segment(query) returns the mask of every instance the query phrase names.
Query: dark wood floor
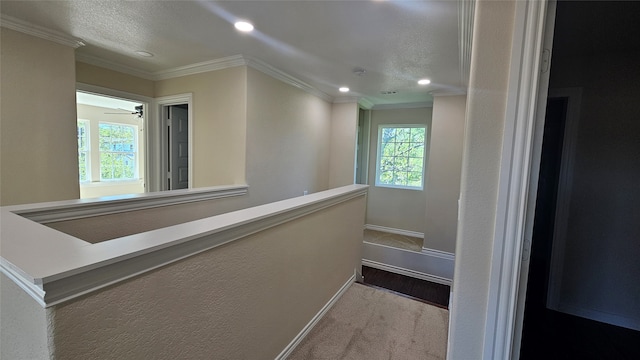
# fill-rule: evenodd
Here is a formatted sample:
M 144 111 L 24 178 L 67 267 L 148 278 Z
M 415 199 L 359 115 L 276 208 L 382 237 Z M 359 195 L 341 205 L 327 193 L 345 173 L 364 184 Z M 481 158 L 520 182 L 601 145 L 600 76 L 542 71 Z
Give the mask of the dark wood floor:
M 369 267 L 362 266 L 362 274 L 364 278 L 363 283 L 390 290 L 397 293 L 403 294 L 440 307 L 448 309 L 450 290 L 450 286 L 435 283 Z

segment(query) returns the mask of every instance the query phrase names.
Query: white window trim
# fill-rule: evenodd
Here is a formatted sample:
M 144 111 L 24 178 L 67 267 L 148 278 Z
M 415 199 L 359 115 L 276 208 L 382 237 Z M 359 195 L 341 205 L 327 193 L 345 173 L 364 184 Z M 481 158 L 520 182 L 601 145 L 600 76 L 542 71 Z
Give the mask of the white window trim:
M 98 121 L 98 130 L 101 124 L 104 124 L 116 126 L 125 126 L 133 128 L 134 140 L 134 148 L 135 160 L 134 173 L 133 178 L 113 179 L 102 179 L 102 172 L 100 172 L 99 182 L 108 183 L 127 183 L 125 182 L 133 183 L 141 181 L 140 175 L 141 159 L 139 140 L 139 134 L 140 128 L 138 125 L 130 124 L 122 122 L 122 123 L 114 121 Z M 100 156 L 103 151 L 100 151 L 100 146 L 98 142 L 97 147 L 98 154 L 97 158 L 101 166 Z M 100 134 L 98 132 L 98 139 L 100 138 Z
M 77 118 L 77 125 L 81 122 L 85 124 L 85 129 L 86 145 L 88 150 L 86 152 L 86 156 L 88 160 L 85 166 L 86 180 L 79 180 L 80 184 L 83 185 L 91 183 L 92 176 L 91 167 L 91 159 L 92 153 L 91 149 L 90 128 L 90 120 Z M 80 151 L 78 148 L 78 152 Z
M 407 190 L 422 191 L 424 190 L 427 162 L 427 151 L 426 153 L 428 134 L 428 126 L 425 124 L 378 124 L 378 133 L 376 141 L 377 145 L 376 152 L 377 152 L 376 157 L 375 170 L 376 168 L 375 177 L 375 186 L 377 187 L 398 189 Z M 408 186 L 384 184 L 379 181 L 380 171 L 381 143 L 381 134 L 383 128 L 404 128 L 402 127 L 415 128 L 424 128 L 425 134 L 423 148 L 423 160 L 421 182 L 421 186 Z

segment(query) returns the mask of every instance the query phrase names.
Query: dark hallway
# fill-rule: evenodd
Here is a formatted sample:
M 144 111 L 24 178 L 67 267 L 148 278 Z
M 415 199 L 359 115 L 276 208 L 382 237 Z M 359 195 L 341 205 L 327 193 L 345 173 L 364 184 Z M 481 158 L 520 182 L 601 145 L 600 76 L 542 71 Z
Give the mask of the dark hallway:
M 640 280 L 640 266 L 637 260 L 640 249 L 640 189 L 639 182 L 640 165 L 640 67 L 640 1 L 560 1 L 557 6 L 548 100 L 544 133 L 521 346 L 520 359 L 640 359 Z M 575 145 L 568 179 L 571 186 L 565 198 L 558 199 L 562 163 L 568 103 L 568 98 L 551 96 L 553 89 L 581 89 L 579 125 L 570 132 Z M 562 221 L 567 230 L 563 237 L 566 251 L 560 253 L 564 268 L 552 265 L 553 246 L 558 236 L 556 220 Z M 561 294 L 555 306 L 563 311 L 550 309 L 548 296 L 552 287 Z M 556 208 L 564 200 L 567 210 L 566 217 L 557 217 Z M 554 271 L 559 272 L 556 278 L 550 275 Z M 596 311 L 593 304 L 603 305 Z

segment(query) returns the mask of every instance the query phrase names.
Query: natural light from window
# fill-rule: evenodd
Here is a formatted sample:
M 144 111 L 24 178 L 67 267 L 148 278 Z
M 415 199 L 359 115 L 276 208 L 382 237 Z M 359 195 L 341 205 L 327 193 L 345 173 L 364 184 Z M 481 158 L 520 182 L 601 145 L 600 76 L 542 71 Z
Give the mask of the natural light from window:
M 424 173 L 426 129 L 425 125 L 380 125 L 378 131 L 378 143 L 376 169 L 376 186 L 420 190 L 422 190 L 424 185 Z

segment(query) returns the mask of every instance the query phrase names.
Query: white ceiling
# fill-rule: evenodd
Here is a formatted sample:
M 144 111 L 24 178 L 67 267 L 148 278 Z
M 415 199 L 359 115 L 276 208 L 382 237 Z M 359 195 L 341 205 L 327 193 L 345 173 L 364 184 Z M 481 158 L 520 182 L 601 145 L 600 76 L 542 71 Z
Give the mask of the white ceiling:
M 77 0 L 65 1 L 1 1 L 3 26 L 18 24 L 23 28 L 32 27 L 81 41 L 84 45 L 77 48 L 77 57 L 82 61 L 105 64 L 152 79 L 169 70 L 231 57 L 257 60 L 338 101 L 345 97 L 357 97 L 370 105 L 413 104 L 427 103 L 432 100 L 431 93 L 463 93 L 466 88 L 466 59 L 470 41 L 469 8 L 473 1 L 443 0 L 408 1 L 380 0 L 217 1 L 187 0 L 175 1 Z M 239 33 L 232 25 L 238 18 L 253 22 L 256 30 L 251 33 Z M 155 54 L 150 59 L 135 54 L 138 49 Z M 433 82 L 426 86 L 417 85 L 419 78 L 428 78 Z M 339 86 L 348 86 L 352 92 L 344 94 L 338 92 Z M 353 73 L 358 68 L 366 70 L 364 76 Z M 391 95 L 380 94 L 387 91 L 397 92 Z

